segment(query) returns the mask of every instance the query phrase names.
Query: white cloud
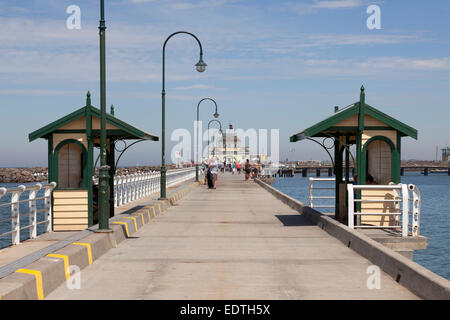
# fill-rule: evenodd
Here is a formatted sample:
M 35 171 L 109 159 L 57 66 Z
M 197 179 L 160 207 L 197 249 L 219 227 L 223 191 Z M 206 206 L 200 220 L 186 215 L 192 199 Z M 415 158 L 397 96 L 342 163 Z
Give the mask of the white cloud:
M 325 1 L 314 0 L 314 2 L 305 4 L 306 3 L 292 5 L 292 8 L 297 12 L 301 14 L 312 13 L 316 12 L 321 9 L 333 10 L 340 9 L 350 9 L 362 6 L 366 4 L 361 0 L 329 0 Z
M 443 71 L 450 70 L 450 57 L 435 58 L 423 59 L 414 58 L 394 57 L 380 57 L 376 58 L 371 58 L 364 62 L 358 63 L 358 67 L 378 69 L 403 70 L 410 70 L 433 71 Z
M 288 34 L 281 36 L 275 31 L 250 25 L 243 27 L 232 20 L 226 30 L 218 25 L 214 25 L 198 34 L 201 39 L 205 52 L 205 60 L 209 66 L 207 72 L 198 75 L 193 66 L 198 58 L 198 47 L 192 39 L 182 36 L 171 39 L 166 55 L 166 74 L 170 90 L 208 89 L 221 90 L 208 83 L 200 83 L 206 80 L 246 80 L 266 78 L 279 79 L 298 79 L 308 75 L 353 76 L 358 77 L 362 75 L 380 75 L 380 71 L 370 72 L 373 68 L 386 71 L 399 70 L 403 72 L 410 70 L 422 70 L 437 71 L 448 70 L 449 60 L 445 57 L 423 58 L 385 57 L 353 58 L 351 54 L 342 61 L 329 55 L 329 48 L 342 47 L 392 45 L 423 42 L 424 38 L 414 35 L 393 34 L 375 35 L 341 34 Z M 82 24 L 82 30 L 67 30 L 64 21 L 10 18 L 0 20 L 0 39 L 4 40 L 0 52 L 0 81 L 7 83 L 36 83 L 56 81 L 70 84 L 97 83 L 99 75 L 98 56 L 98 35 L 97 26 L 93 24 Z M 161 83 L 161 49 L 168 30 L 175 29 L 172 25 L 146 24 L 111 22 L 107 32 L 107 82 L 126 83 Z M 185 80 L 201 82 L 193 85 L 176 83 Z
M 314 1 L 314 4 L 311 5 L 311 7 L 321 9 L 334 9 L 347 8 L 351 8 L 361 6 L 364 4 L 361 0 L 335 0 L 333 1 Z

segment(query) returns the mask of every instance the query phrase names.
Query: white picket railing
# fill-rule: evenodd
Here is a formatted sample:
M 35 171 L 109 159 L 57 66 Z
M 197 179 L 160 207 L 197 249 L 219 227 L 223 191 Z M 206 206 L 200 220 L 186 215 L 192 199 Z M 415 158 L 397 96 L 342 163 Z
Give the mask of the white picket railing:
M 52 222 L 52 191 L 56 186 L 56 182 L 48 184 L 38 184 L 30 186 L 21 185 L 13 188 L 0 188 L 0 213 L 8 213 L 6 218 L 2 218 L 5 214 L 0 215 L 0 228 L 9 230 L 0 234 L 0 238 L 11 235 L 11 243 L 15 245 L 20 243 L 23 230 L 29 229 L 29 238 L 33 239 L 37 237 L 38 233 L 37 225 L 45 224 L 44 232 L 51 232 Z M 135 174 L 124 176 L 116 176 L 114 180 L 114 206 L 118 207 L 126 204 L 154 194 L 158 194 L 160 190 L 160 172 L 148 172 Z M 195 179 L 195 167 L 190 168 L 169 170 L 166 175 L 166 181 L 167 187 L 174 186 L 190 179 Z M 22 217 L 29 216 L 29 224 L 24 224 Z M 43 219 L 38 222 L 38 216 L 43 215 Z M 98 179 L 94 179 L 94 183 L 98 183 Z M 7 222 L 10 222 L 11 228 Z
M 409 184 L 371 185 L 355 185 L 347 184 L 348 196 L 348 226 L 353 229 L 356 228 L 388 228 L 401 230 L 402 237 L 413 236 L 419 236 L 420 230 L 420 205 L 421 199 L 419 190 L 415 185 Z M 361 225 L 355 224 L 354 216 L 360 216 L 364 215 L 393 216 L 392 224 L 385 226 Z M 395 210 L 394 212 L 365 212 L 361 209 L 359 212 L 355 210 L 355 203 L 392 203 Z M 393 199 L 355 199 L 355 190 L 385 190 L 393 192 Z
M 50 232 L 51 230 L 52 213 L 51 204 L 51 192 L 56 187 L 56 183 L 53 182 L 49 184 L 38 184 L 31 186 L 26 186 L 22 185 L 12 188 L 0 188 L 0 212 L 5 212 L 9 211 L 12 214 L 7 218 L 0 219 L 0 226 L 4 226 L 7 221 L 11 221 L 11 230 L 0 234 L 0 238 L 11 234 L 12 245 L 20 244 L 21 238 L 21 232 L 26 229 L 29 229 L 29 236 L 32 240 L 37 237 L 37 225 L 45 224 L 45 232 Z M 29 216 L 29 224 L 21 227 L 21 217 L 25 216 Z M 44 215 L 42 221 L 38 222 L 38 214 L 42 214 Z M 28 192 L 28 196 L 21 199 L 21 195 L 26 192 Z M 43 195 L 37 195 L 43 189 Z M 6 197 L 10 197 L 7 201 L 3 201 Z M 21 205 L 25 203 L 29 205 Z
M 155 172 L 140 173 L 123 176 L 116 176 L 114 180 L 114 206 L 119 207 L 128 203 L 160 192 L 160 171 L 153 171 Z M 195 167 L 190 168 L 170 170 L 166 173 L 166 186 L 169 187 L 176 185 L 187 180 L 195 178 Z

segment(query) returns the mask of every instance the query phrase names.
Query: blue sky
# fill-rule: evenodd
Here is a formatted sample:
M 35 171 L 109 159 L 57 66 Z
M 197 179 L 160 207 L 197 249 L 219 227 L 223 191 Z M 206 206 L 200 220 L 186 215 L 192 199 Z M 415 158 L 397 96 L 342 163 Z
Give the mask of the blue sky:
M 280 129 L 280 158 L 303 160 L 316 159 L 327 160 L 327 154 L 312 142 L 289 143 L 289 136 L 329 116 L 335 105 L 343 107 L 357 101 L 361 84 L 365 86 L 367 103 L 419 130 L 419 140 L 403 138 L 402 159 L 434 159 L 437 146 L 450 145 L 450 18 L 450 3 L 446 0 L 421 1 L 309 0 L 302 1 L 228 0 L 106 0 L 107 37 L 107 105 L 114 104 L 117 117 L 156 135 L 161 134 L 161 54 L 163 41 L 173 32 L 183 30 L 196 34 L 202 42 L 207 70 L 202 74 L 195 72 L 193 65 L 198 61 L 198 45 L 188 35 L 171 38 L 166 50 L 167 136 L 176 128 L 186 128 L 192 131 L 197 102 L 203 97 L 212 97 L 217 101 L 222 125 L 232 124 L 237 128 Z M 15 0 L 0 2 L 0 166 L 28 166 L 47 165 L 46 140 L 28 142 L 28 134 L 84 105 L 86 91 L 91 91 L 93 104 L 99 107 L 98 26 L 100 0 Z M 158 164 L 160 159 L 160 144 L 150 142 L 136 146 L 123 157 L 121 165 Z M 81 30 L 66 29 L 66 7 L 77 4 L 81 9 Z M 370 30 L 366 27 L 367 7 L 376 3 L 381 9 L 381 30 Z M 201 107 L 201 119 L 208 123 L 214 109 L 206 102 Z

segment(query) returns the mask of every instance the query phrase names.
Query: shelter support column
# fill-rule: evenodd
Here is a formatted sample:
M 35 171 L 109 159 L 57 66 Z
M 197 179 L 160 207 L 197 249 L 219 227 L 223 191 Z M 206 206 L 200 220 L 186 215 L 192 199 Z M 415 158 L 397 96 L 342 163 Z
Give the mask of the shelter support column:
M 395 183 L 400 183 L 401 181 L 401 137 L 399 132 L 397 132 L 397 138 L 396 145 L 393 151 L 392 152 L 392 164 L 391 171 L 392 181 Z
M 341 216 L 340 209 L 340 189 L 342 181 L 343 176 L 343 172 L 342 167 L 343 167 L 342 156 L 342 145 L 339 140 L 336 136 L 334 143 L 334 149 L 335 153 L 334 157 L 335 171 L 335 179 L 336 177 L 335 184 L 335 220 L 339 220 L 342 215 Z
M 88 226 L 90 227 L 94 224 L 93 217 L 93 178 L 95 173 L 94 162 L 94 144 L 92 130 L 92 119 L 91 106 L 90 93 L 88 92 L 86 107 L 86 136 L 88 145 L 87 152 L 87 165 L 85 185 L 88 190 Z
M 108 161 L 109 171 L 109 216 L 110 218 L 114 216 L 114 178 L 116 169 L 115 166 L 115 143 L 113 140 L 109 145 Z

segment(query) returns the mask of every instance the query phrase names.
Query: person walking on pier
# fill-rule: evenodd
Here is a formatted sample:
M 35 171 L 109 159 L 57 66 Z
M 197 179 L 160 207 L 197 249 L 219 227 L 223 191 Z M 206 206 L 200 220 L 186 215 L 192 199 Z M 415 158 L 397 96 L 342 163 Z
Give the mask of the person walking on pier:
M 213 189 L 216 189 L 216 186 L 218 171 L 219 170 L 218 165 L 219 165 L 217 159 L 214 157 L 210 160 L 208 172 L 209 170 L 209 178 L 211 181 L 211 183 L 208 183 L 209 188 L 211 188 L 211 184 Z
M 247 159 L 245 165 L 245 181 L 249 180 L 251 172 L 251 165 L 249 161 L 249 159 Z

